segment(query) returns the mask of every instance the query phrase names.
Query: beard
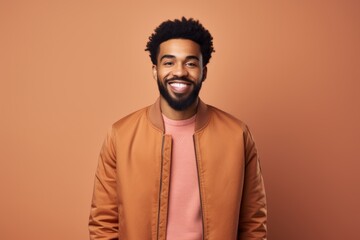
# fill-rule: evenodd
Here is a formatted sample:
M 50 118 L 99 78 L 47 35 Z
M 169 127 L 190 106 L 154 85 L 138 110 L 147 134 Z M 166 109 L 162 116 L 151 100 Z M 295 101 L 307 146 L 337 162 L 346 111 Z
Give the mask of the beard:
M 163 84 L 157 77 L 157 82 L 159 91 L 162 97 L 164 98 L 171 108 L 175 109 L 173 110 L 181 111 L 186 109 L 196 102 L 197 99 L 202 86 L 202 81 L 200 81 L 196 84 L 186 78 L 174 78 L 165 80 Z M 188 96 L 182 96 L 172 97 L 169 92 L 166 86 L 168 82 L 174 80 L 181 80 L 186 81 L 194 86 L 193 89 Z

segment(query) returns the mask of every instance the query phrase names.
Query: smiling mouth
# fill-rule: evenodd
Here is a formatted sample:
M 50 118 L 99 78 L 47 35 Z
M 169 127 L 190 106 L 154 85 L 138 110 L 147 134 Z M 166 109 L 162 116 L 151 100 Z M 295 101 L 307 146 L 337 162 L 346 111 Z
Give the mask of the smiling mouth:
M 190 84 L 181 83 L 175 82 L 173 83 L 169 83 L 172 87 L 181 89 L 186 87 Z
M 187 92 L 190 88 L 192 84 L 186 81 L 169 81 L 168 83 L 171 89 L 174 93 L 183 93 Z

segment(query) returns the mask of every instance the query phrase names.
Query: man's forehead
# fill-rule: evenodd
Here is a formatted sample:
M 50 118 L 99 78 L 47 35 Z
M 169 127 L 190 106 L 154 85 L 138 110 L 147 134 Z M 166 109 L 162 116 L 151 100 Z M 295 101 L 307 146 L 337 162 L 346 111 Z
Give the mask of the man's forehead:
M 159 53 L 158 58 L 162 58 L 166 55 L 172 56 L 175 57 L 188 57 L 192 56 L 196 57 L 200 59 L 202 57 L 201 54 L 200 45 L 197 43 L 191 40 L 185 39 L 171 39 L 161 43 L 159 47 Z

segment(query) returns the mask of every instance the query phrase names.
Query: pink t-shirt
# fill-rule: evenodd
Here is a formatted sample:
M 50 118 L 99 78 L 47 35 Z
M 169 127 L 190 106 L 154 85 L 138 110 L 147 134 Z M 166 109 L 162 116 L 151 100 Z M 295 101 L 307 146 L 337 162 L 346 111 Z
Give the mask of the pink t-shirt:
M 195 154 L 193 137 L 195 126 L 195 116 L 189 119 L 183 120 L 172 120 L 167 118 L 163 115 L 165 126 L 165 132 L 172 136 L 173 143 L 171 169 L 169 205 L 167 232 L 167 240 L 202 240 L 202 221 L 198 177 Z

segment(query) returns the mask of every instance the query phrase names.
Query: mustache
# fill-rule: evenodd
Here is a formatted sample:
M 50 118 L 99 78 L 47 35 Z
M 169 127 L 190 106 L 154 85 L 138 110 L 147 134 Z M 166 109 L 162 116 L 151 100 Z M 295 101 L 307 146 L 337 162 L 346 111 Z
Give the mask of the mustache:
M 182 81 L 186 82 L 190 84 L 194 84 L 194 82 L 189 79 L 185 77 L 175 77 L 167 79 L 164 81 L 165 83 L 166 84 L 171 81 L 181 80 Z

